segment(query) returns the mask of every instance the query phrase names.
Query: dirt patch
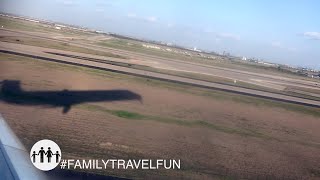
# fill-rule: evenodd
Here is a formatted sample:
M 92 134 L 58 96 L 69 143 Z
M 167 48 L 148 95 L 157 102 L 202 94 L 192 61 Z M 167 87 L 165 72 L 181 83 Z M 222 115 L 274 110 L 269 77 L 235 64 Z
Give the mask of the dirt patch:
M 132 91 L 142 96 L 144 102 L 132 101 L 122 101 L 91 103 L 86 103 L 75 106 L 66 114 L 62 114 L 62 108 L 54 108 L 46 106 L 26 106 L 10 104 L 0 101 L 0 111 L 28 149 L 39 139 L 48 138 L 57 142 L 62 148 L 65 158 L 71 157 L 88 158 L 116 158 L 181 159 L 182 170 L 174 171 L 101 171 L 97 173 L 133 178 L 146 178 L 175 179 L 179 178 L 190 179 L 212 179 L 222 177 L 251 179 L 264 178 L 306 179 L 319 177 L 317 168 L 320 162 L 320 131 L 319 133 L 320 122 L 318 117 L 288 111 L 278 108 L 256 106 L 234 101 L 194 95 L 174 90 L 170 88 L 154 86 L 154 84 L 134 82 L 111 73 L 97 75 L 74 69 L 70 69 L 48 63 L 18 59 L 9 61 L 2 57 L 0 61 L 0 80 L 13 79 L 22 81 L 22 88 L 27 91 L 56 90 L 104 90 L 123 89 Z M 187 125 L 195 122 L 202 122 L 195 125 Z

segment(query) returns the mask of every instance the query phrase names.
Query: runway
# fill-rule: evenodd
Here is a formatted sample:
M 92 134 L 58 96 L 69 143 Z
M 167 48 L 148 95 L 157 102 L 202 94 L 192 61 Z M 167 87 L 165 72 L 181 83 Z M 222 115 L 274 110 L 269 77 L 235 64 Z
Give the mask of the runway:
M 190 85 L 210 89 L 217 90 L 239 94 L 273 100 L 314 107 L 320 108 L 320 101 L 313 100 L 299 97 L 295 97 L 286 95 L 263 91 L 227 85 L 188 78 L 165 74 L 160 73 L 141 70 L 115 65 L 97 62 L 90 61 L 69 57 L 64 57 L 53 54 L 46 53 L 46 52 L 63 53 L 93 58 L 97 58 L 98 56 L 80 53 L 71 52 L 39 47 L 17 44 L 12 43 L 0 42 L 0 52 L 3 53 L 12 54 L 22 56 L 35 58 L 40 60 L 49 61 L 80 66 L 115 72 L 120 73 L 142 77 L 160 80 L 182 84 Z M 103 57 L 105 59 L 109 59 L 114 60 L 113 58 L 109 58 Z
M 192 73 L 225 78 L 227 79 L 240 81 L 251 84 L 276 90 L 284 90 L 288 87 L 306 88 L 313 90 L 320 90 L 320 82 L 317 82 L 309 80 L 304 80 L 295 78 L 287 77 L 269 73 L 270 74 L 264 73 L 250 72 L 242 70 L 215 66 L 192 62 L 190 61 L 171 58 L 167 58 L 135 52 L 107 47 L 98 46 L 91 43 L 84 43 L 71 41 L 67 41 L 58 39 L 54 39 L 55 36 L 48 34 L 45 38 L 42 34 L 21 32 L 17 31 L 5 30 L 1 29 L 0 34 L 3 36 L 26 37 L 37 38 L 67 43 L 71 45 L 100 51 L 109 52 L 120 55 L 125 56 L 131 58 L 123 62 L 129 62 L 141 65 L 151 66 L 150 67 L 183 72 L 188 72 Z M 120 59 L 117 59 L 107 58 L 116 61 L 124 61 Z

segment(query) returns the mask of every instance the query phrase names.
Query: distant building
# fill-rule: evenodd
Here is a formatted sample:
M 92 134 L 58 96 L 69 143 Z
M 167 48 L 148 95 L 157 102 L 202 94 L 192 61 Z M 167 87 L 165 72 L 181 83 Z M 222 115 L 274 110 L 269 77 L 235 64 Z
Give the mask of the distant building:
M 201 50 L 199 50 L 195 47 L 194 46 L 193 51 L 197 52 L 201 52 Z
M 56 27 L 66 28 L 67 26 L 59 24 L 55 24 Z
M 160 47 L 152 45 L 150 45 L 142 44 L 143 47 L 155 49 L 160 49 Z
M 35 23 L 39 23 L 39 21 L 37 20 L 25 18 L 26 21 L 35 22 Z
M 247 59 L 247 58 L 243 56 L 242 59 L 244 61 L 248 60 Z

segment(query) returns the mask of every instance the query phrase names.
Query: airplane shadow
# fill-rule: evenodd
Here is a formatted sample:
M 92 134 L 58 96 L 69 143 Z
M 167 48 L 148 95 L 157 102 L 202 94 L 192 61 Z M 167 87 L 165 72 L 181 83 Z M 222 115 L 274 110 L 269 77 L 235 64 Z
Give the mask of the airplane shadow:
M 72 106 L 78 104 L 89 102 L 100 102 L 123 101 L 136 100 L 142 102 L 142 97 L 138 94 L 128 90 L 123 90 L 119 89 L 113 90 L 73 90 L 51 91 L 24 91 L 20 85 L 20 81 L 14 80 L 5 80 L 0 83 L 1 88 L 0 93 L 0 100 L 10 104 L 27 105 L 33 106 L 36 105 L 40 105 L 56 107 L 63 107 L 63 113 L 68 113 Z

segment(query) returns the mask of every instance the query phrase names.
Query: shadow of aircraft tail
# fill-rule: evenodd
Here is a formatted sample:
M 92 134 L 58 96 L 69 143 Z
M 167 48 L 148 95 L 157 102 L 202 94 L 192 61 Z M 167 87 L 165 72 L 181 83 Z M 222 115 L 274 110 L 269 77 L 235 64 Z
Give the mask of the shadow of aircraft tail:
M 14 80 L 5 80 L 0 83 L 1 84 L 0 99 L 5 102 L 13 104 L 26 105 L 47 105 L 55 107 L 63 107 L 63 113 L 69 112 L 73 104 L 74 105 L 89 102 L 98 102 L 121 101 L 136 100 L 142 103 L 142 98 L 140 95 L 128 90 L 89 90 L 79 91 L 73 90 L 51 91 L 24 91 L 20 85 L 20 81 Z

